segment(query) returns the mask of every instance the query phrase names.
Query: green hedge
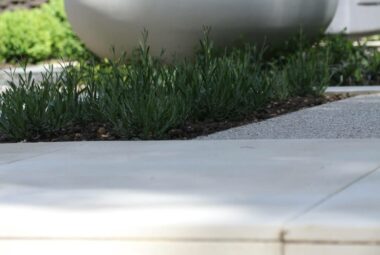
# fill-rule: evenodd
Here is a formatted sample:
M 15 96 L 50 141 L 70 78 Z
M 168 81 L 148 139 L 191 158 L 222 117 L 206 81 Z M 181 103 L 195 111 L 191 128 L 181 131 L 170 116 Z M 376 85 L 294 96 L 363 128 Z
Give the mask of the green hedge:
M 49 59 L 66 57 L 71 58 L 77 58 L 86 54 L 86 51 L 81 43 L 73 33 L 66 19 L 62 0 L 50 0 L 48 4 L 45 4 L 40 8 L 29 10 L 22 10 L 10 11 L 0 14 L 0 62 L 17 62 L 27 60 L 30 62 L 36 62 Z

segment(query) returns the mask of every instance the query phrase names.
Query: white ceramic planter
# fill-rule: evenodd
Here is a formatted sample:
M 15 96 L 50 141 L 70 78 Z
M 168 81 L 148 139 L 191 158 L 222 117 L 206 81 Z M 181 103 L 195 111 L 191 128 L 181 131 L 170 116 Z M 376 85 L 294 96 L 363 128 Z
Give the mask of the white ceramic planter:
M 344 32 L 344 33 L 355 36 L 361 36 L 366 35 L 375 34 L 380 32 L 380 0 L 340 0 L 339 3 L 336 15 L 327 31 L 329 33 L 335 34 Z
M 337 0 L 105 0 L 65 0 L 66 9 L 69 20 L 74 30 L 89 48 L 97 54 L 104 57 L 111 55 L 110 47 L 115 47 L 117 51 L 125 51 L 129 52 L 136 47 L 141 39 L 141 33 L 146 28 L 149 32 L 149 43 L 153 54 L 158 55 L 164 48 L 168 56 L 174 53 L 183 56 L 192 54 L 194 49 L 198 44 L 199 39 L 203 36 L 202 27 L 207 26 L 212 28 L 211 38 L 221 45 L 227 45 L 242 36 L 258 43 L 265 39 L 269 42 L 280 42 L 299 31 L 301 26 L 309 34 L 316 34 L 328 26 L 334 16 L 337 5 Z

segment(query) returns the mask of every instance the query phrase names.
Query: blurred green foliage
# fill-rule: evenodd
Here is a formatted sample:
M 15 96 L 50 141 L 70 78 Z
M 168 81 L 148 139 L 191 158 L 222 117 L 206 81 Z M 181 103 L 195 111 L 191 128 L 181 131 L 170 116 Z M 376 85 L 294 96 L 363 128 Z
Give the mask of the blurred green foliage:
M 7 11 L 0 14 L 0 62 L 5 62 L 10 63 L 23 61 L 36 62 L 56 58 L 79 58 L 84 56 L 87 52 L 82 44 L 74 34 L 71 29 L 64 12 L 63 0 L 50 0 L 48 4 L 44 4 L 39 8 L 28 10 Z
M 330 50 L 331 68 L 331 72 L 332 74 L 330 84 L 333 85 L 376 85 L 380 84 L 380 53 L 378 48 L 366 46 L 366 38 L 355 41 L 343 35 L 338 35 L 336 36 L 331 36 L 325 37 L 321 44 Z

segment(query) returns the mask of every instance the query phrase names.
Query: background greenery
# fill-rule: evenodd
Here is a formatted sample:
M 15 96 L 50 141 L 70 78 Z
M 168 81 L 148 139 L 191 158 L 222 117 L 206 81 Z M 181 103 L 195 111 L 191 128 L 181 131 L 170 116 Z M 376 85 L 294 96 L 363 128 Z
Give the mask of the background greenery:
M 64 10 L 63 0 L 49 0 L 48 4 L 43 4 L 41 7 L 29 10 L 6 11 L 0 14 L 0 63 L 18 63 L 26 61 L 32 63 L 54 59 L 58 59 L 85 60 L 91 55 L 75 35 L 71 29 L 66 17 Z M 329 48 L 331 57 L 330 69 L 331 75 L 329 85 L 376 85 L 380 84 L 380 54 L 377 48 L 366 47 L 365 43 L 354 46 L 354 41 L 348 39 L 344 36 L 339 36 L 331 36 L 322 38 L 319 45 L 309 43 L 307 47 L 313 47 L 318 50 L 324 50 L 323 47 Z M 288 56 L 297 51 L 300 38 L 297 37 L 284 44 L 283 50 L 277 51 L 268 58 L 264 58 L 266 62 L 271 62 L 288 61 Z M 288 70 L 288 77 L 298 70 Z M 309 65 L 310 63 L 307 62 L 303 63 L 298 63 Z M 375 35 L 372 39 L 378 39 Z
M 351 40 L 342 35 L 335 36 L 328 36 L 320 43 L 331 49 L 331 68 L 332 75 L 330 83 L 332 85 L 380 85 L 380 53 L 378 47 L 367 47 L 366 42 L 367 38 L 361 38 L 360 40 L 356 41 Z
M 39 8 L 28 10 L 23 10 L 7 11 L 0 14 L 0 62 L 12 63 L 22 61 L 26 59 L 30 62 L 36 62 L 44 60 L 55 59 L 64 57 L 69 58 L 80 58 L 88 53 L 72 31 L 67 21 L 64 9 L 63 0 L 50 0 L 49 3 L 43 5 Z
M 25 10 L 7 11 L 0 14 L 0 63 L 17 63 L 25 61 L 32 63 L 54 59 L 60 59 L 83 60 L 89 57 L 90 54 L 72 31 L 66 17 L 64 10 L 63 0 L 50 0 L 47 4 L 43 4 L 40 8 L 29 10 Z M 308 47 L 315 47 L 321 50 L 322 46 L 330 48 L 332 74 L 330 81 L 330 85 L 375 85 L 380 84 L 380 54 L 377 48 L 369 48 L 364 43 L 354 47 L 354 41 L 347 39 L 345 36 L 340 35 L 336 36 L 322 37 L 320 45 L 308 44 Z M 268 61 L 271 62 L 291 58 L 293 52 L 298 49 L 299 39 L 297 36 L 284 45 L 283 49 L 270 57 Z M 375 35 L 372 39 L 378 39 Z M 289 71 L 289 76 L 292 72 L 293 71 Z

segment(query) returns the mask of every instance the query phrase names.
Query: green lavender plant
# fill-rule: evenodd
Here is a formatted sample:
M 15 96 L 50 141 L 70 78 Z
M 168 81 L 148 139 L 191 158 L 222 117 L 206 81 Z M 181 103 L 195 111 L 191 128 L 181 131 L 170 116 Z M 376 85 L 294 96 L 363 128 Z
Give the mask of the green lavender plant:
M 281 100 L 296 96 L 318 96 L 322 94 L 330 79 L 330 55 L 328 47 L 300 47 L 298 51 L 279 62 L 273 61 L 269 62 L 263 59 L 264 51 L 248 44 L 243 47 L 237 47 L 227 50 L 217 49 L 209 38 L 207 30 L 205 36 L 201 41 L 199 49 L 193 59 L 176 60 L 172 63 L 167 63 L 151 56 L 149 47 L 146 43 L 147 33 L 143 34 L 145 39 L 133 54 L 114 60 L 85 60 L 75 65 L 63 66 L 62 72 L 57 76 L 52 69 L 47 70 L 40 81 L 35 81 L 29 72 L 9 82 L 10 88 L 5 92 L 0 94 L 0 132 L 15 140 L 37 140 L 42 137 L 47 138 L 76 125 L 85 126 L 91 123 L 100 123 L 106 125 L 115 136 L 127 139 L 163 139 L 167 137 L 170 130 L 181 127 L 187 123 L 209 120 L 216 121 L 228 121 L 234 119 L 241 119 L 252 113 L 261 109 L 273 100 Z

